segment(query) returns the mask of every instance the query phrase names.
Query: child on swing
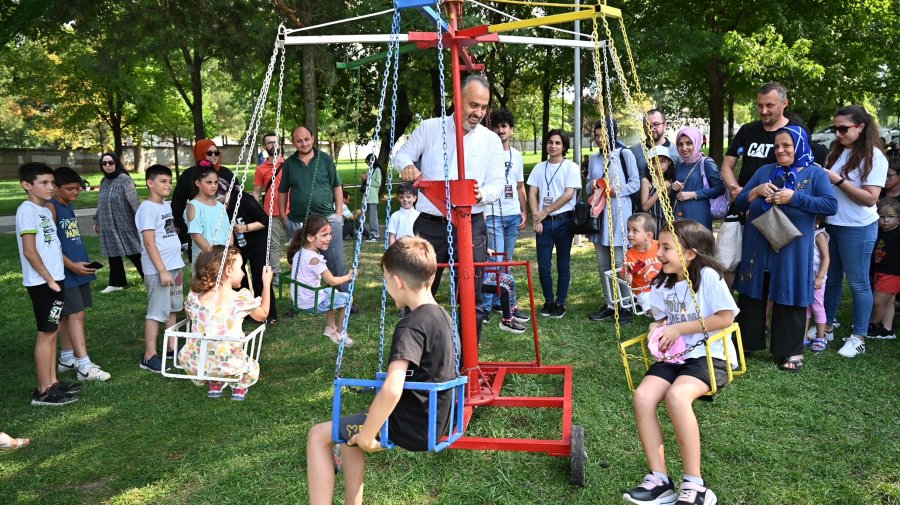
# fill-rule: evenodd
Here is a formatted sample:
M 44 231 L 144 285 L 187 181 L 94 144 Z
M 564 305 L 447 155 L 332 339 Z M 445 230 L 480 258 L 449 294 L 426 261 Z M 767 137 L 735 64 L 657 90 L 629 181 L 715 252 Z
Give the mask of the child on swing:
M 649 505 L 668 504 L 691 504 L 714 505 L 718 500 L 701 475 L 701 442 L 698 424 L 691 404 L 711 389 L 705 345 L 690 348 L 706 338 L 693 302 L 695 296 L 709 336 L 731 325 L 738 310 L 722 275 L 722 268 L 714 258 L 714 239 L 710 229 L 692 219 L 674 222 L 674 235 L 666 228 L 660 232 L 658 258 L 663 268 L 653 282 L 650 297 L 651 309 L 655 322 L 650 325 L 651 334 L 657 329 L 660 352 L 667 352 L 680 338 L 689 351 L 680 356 L 674 355 L 652 365 L 634 394 L 634 409 L 637 427 L 650 471 L 644 478 L 643 483 L 625 493 L 622 498 L 628 503 Z M 684 474 L 679 496 L 675 494 L 675 489 L 666 469 L 662 430 L 657 413 L 658 406 L 664 399 L 683 461 Z M 719 341 L 712 345 L 715 378 L 718 388 L 728 384 L 723 342 Z M 736 354 L 729 338 L 724 340 L 729 346 L 732 367 L 736 366 Z M 680 244 L 684 266 L 676 248 L 676 239 Z M 683 271 L 688 271 L 690 287 Z
M 338 277 L 334 276 L 328 269 L 322 252 L 328 249 L 332 240 L 332 229 L 327 218 L 313 213 L 298 229 L 288 247 L 287 255 L 292 266 L 291 278 L 295 281 L 318 288 L 323 278 L 330 287 L 323 288 L 318 294 L 318 300 L 313 290 L 301 287 L 295 284 L 291 286 L 291 297 L 294 305 L 310 314 L 326 312 L 327 326 L 323 334 L 338 345 L 343 338 L 347 347 L 353 346 L 353 340 L 337 326 L 336 320 L 343 321 L 344 312 L 349 302 L 349 294 L 333 289 L 351 280 L 354 272 Z
M 339 432 L 347 442 L 341 449 L 344 478 L 344 504 L 363 504 L 365 453 L 383 450 L 377 437 L 382 426 L 389 419 L 391 442 L 410 451 L 427 451 L 428 415 L 428 392 L 403 389 L 405 380 L 416 382 L 443 382 L 454 379 L 457 375 L 454 359 L 452 320 L 445 310 L 436 303 L 430 288 L 435 276 L 437 259 L 433 248 L 426 240 L 415 237 L 403 237 L 394 242 L 384 254 L 381 264 L 388 292 L 399 307 L 407 307 L 412 311 L 398 323 L 393 333 L 387 376 L 382 387 L 367 411 L 339 418 Z M 335 481 L 331 421 L 312 426 L 307 439 L 307 473 L 311 505 L 331 505 Z M 438 393 L 437 423 L 436 432 L 439 437 L 448 431 L 452 398 L 448 390 Z
M 247 288 L 239 289 L 244 275 L 241 268 L 242 260 L 239 250 L 232 246 L 214 245 L 198 255 L 195 270 L 195 274 L 185 306 L 185 310 L 192 323 L 192 331 L 209 336 L 216 335 L 240 338 L 244 336 L 242 326 L 243 321 L 248 315 L 256 321 L 265 322 L 270 306 L 270 288 L 273 275 L 271 267 L 267 265 L 262 268 L 262 296 L 254 298 L 253 293 Z M 241 378 L 238 383 L 227 383 L 232 385 L 232 400 L 241 401 L 245 398 L 248 388 L 257 382 L 259 374 L 259 363 L 246 355 L 239 341 L 223 341 L 208 344 L 204 373 L 214 377 Z M 186 344 L 178 353 L 178 361 L 194 375 L 199 372 L 200 351 L 201 341 L 188 338 Z M 222 396 L 225 382 L 210 380 L 208 386 L 208 398 L 218 398 Z M 217 287 L 216 283 L 223 255 L 226 263 Z

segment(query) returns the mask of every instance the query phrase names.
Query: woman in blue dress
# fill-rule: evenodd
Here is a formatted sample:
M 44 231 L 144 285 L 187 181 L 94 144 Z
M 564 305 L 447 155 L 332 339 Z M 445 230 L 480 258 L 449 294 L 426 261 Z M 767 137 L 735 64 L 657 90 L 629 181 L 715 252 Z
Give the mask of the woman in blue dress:
M 760 167 L 735 200 L 737 210 L 748 213 L 744 230 L 741 262 L 737 270 L 734 288 L 740 293 L 738 322 L 741 326 L 745 351 L 762 350 L 766 348 L 766 301 L 773 301 L 770 352 L 782 360 L 779 369 L 796 372 L 803 368 L 803 341 L 806 318 L 806 307 L 812 303 L 814 289 L 813 254 L 816 216 L 833 216 L 837 210 L 837 201 L 830 181 L 824 170 L 814 160 L 806 131 L 800 126 L 792 125 L 780 129 L 775 138 L 776 163 Z M 776 252 L 751 222 L 776 204 L 802 234 Z
M 711 201 L 725 193 L 724 184 L 717 166 L 713 160 L 705 156 L 701 150 L 703 134 L 695 127 L 685 127 L 680 130 L 676 137 L 676 145 L 683 160 L 677 163 L 675 167 L 675 181 L 672 185 L 671 189 L 676 192 L 676 201 L 674 207 L 675 220 L 689 219 L 699 221 L 712 231 Z

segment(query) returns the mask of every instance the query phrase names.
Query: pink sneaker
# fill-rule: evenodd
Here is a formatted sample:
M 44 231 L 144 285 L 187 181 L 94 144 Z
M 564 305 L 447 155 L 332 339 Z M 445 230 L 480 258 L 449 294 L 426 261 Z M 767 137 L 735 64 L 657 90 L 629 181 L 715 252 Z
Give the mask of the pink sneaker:
M 218 381 L 209 381 L 208 385 L 208 398 L 218 398 L 222 396 L 224 386 L 224 382 Z
M 237 401 L 243 401 L 248 391 L 247 386 L 242 388 L 233 388 L 232 393 L 231 399 Z

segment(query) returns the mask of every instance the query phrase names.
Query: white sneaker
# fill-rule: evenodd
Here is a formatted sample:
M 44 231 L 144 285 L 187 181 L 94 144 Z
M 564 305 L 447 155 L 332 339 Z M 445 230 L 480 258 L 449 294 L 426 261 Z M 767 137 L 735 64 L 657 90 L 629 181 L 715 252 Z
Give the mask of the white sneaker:
M 353 346 L 354 342 L 347 334 L 346 332 L 345 332 L 340 335 L 344 340 L 345 346 L 349 347 Z
M 328 326 L 322 334 L 327 337 L 331 340 L 336 344 L 340 344 L 341 337 L 339 332 L 329 327 Z
M 846 341 L 845 343 L 838 352 L 842 357 L 852 358 L 865 352 L 865 344 L 863 339 L 861 339 L 856 335 L 851 335 Z
M 111 378 L 111 375 L 107 372 L 103 371 L 98 365 L 92 363 L 88 369 L 86 373 L 84 373 L 80 370 L 77 371 L 77 376 L 78 380 L 83 381 L 105 381 Z
M 77 361 L 73 361 L 69 364 L 65 364 L 60 360 L 58 360 L 57 367 L 57 372 L 61 374 L 76 370 Z
M 107 294 L 119 291 L 121 291 L 125 288 L 121 287 L 113 286 L 110 285 L 99 292 L 102 294 Z
M 828 342 L 830 342 L 834 340 L 834 330 L 837 326 L 831 327 L 833 328 L 829 331 L 828 327 L 826 325 L 825 333 L 825 337 Z M 811 338 L 815 338 L 815 328 L 811 328 L 812 331 L 813 329 L 813 337 Z

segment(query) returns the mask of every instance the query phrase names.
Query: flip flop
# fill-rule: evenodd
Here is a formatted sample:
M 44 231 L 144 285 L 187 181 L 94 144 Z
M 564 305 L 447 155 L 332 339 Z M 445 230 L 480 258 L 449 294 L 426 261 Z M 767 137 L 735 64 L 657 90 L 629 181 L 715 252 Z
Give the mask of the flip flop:
M 780 364 L 778 368 L 782 371 L 793 373 L 798 373 L 803 369 L 804 365 L 804 360 L 801 356 L 801 358 L 789 358 L 785 360 Z
M 0 450 L 6 451 L 10 451 L 22 449 L 30 444 L 30 439 L 26 438 L 15 438 L 11 437 L 5 433 L 0 432 Z
M 589 198 L 588 202 L 591 206 L 591 216 L 595 218 L 600 216 L 606 204 L 606 183 L 605 179 L 600 179 L 599 183 L 600 187 L 594 189 L 594 191 Z

